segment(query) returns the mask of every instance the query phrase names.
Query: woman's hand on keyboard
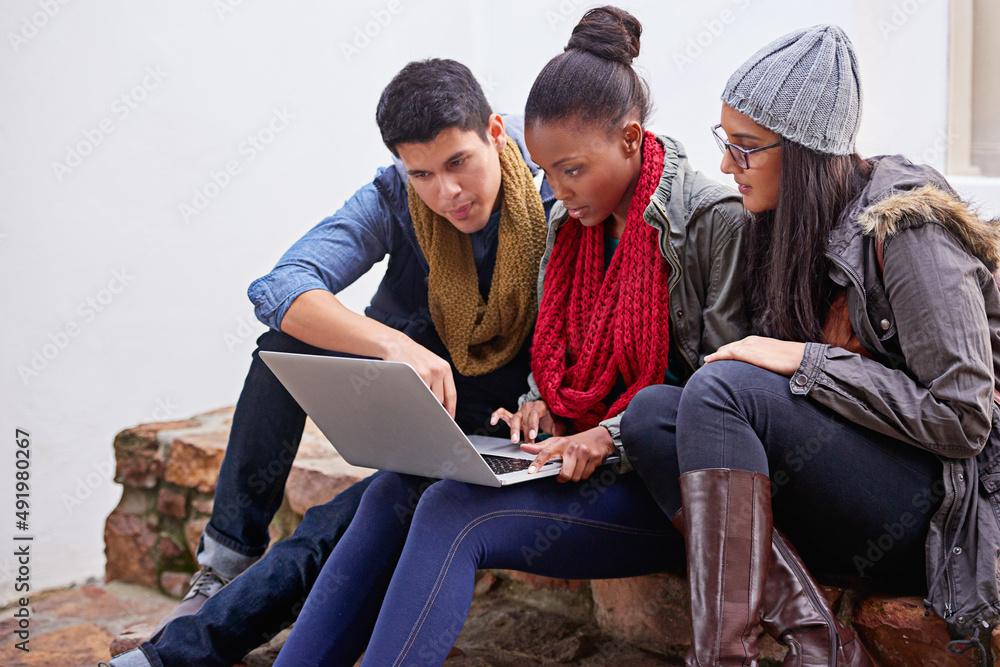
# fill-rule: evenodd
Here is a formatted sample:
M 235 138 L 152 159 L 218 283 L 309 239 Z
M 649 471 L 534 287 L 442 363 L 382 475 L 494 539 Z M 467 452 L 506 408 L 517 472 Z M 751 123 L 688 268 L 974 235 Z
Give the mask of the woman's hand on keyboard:
M 524 439 L 526 443 L 534 443 L 539 432 L 545 432 L 555 436 L 565 435 L 566 429 L 565 424 L 554 417 L 544 400 L 525 402 L 515 414 L 501 407 L 491 415 L 491 424 L 496 425 L 501 418 L 509 425 L 511 433 L 511 442 L 516 443 L 521 442 L 521 433 L 524 432 Z
M 555 458 L 562 458 L 562 467 L 557 479 L 562 482 L 571 481 L 580 481 L 588 478 L 606 457 L 616 452 L 616 448 L 608 430 L 601 425 L 583 432 L 563 437 L 553 437 L 538 444 L 526 443 L 521 445 L 522 451 L 538 454 L 528 469 L 529 473 L 537 472 L 548 460 Z

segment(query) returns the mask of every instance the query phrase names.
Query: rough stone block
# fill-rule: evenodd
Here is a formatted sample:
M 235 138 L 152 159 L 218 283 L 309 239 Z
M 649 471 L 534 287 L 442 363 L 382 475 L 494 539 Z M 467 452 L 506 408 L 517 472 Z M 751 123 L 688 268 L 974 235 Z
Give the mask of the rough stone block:
M 193 488 L 205 494 L 214 490 L 225 452 L 228 436 L 228 431 L 218 431 L 212 433 L 192 434 L 179 436 L 171 443 L 164 478 L 167 482 L 188 488 Z
M 596 620 L 602 629 L 633 644 L 648 650 L 673 656 L 683 656 L 690 642 L 690 613 L 686 580 L 674 575 L 659 574 L 650 576 L 620 579 L 592 580 L 591 585 L 594 600 Z
M 141 644 L 149 639 L 155 628 L 152 624 L 139 624 L 128 628 L 113 639 L 110 645 L 110 652 L 112 657 L 136 648 Z
M 163 514 L 179 518 L 185 518 L 187 509 L 186 504 L 186 495 L 168 486 L 161 486 L 158 497 L 157 507 L 157 511 Z
M 495 589 L 500 583 L 499 579 L 493 572 L 484 572 L 477 579 L 474 589 L 474 595 L 484 595 Z
M 209 521 L 208 519 L 200 518 L 188 521 L 185 525 L 184 532 L 186 543 L 193 558 L 196 554 L 199 541 Z
M 157 585 L 157 577 L 154 550 L 158 539 L 156 533 L 141 516 L 119 512 L 115 510 L 108 517 L 105 527 L 106 581 L 120 580 L 152 587 Z
M 105 628 L 93 623 L 85 623 L 68 627 L 31 638 L 28 652 L 18 650 L 12 642 L 0 647 L 0 665 L 7 667 L 51 667 L 55 666 L 96 664 L 99 660 L 106 660 L 110 658 L 108 646 L 113 637 L 112 633 Z
M 197 512 L 202 514 L 211 515 L 214 506 L 213 499 L 213 495 L 207 494 L 195 493 L 191 500 L 191 508 Z
M 156 546 L 156 550 L 163 559 L 175 559 L 185 554 L 186 549 L 178 544 L 169 535 L 161 534 L 159 541 Z
M 122 496 L 115 511 L 126 514 L 145 515 L 156 506 L 157 492 L 153 489 L 139 488 L 128 486 L 124 486 Z
M 505 571 L 505 575 L 511 579 L 518 581 L 536 590 L 548 590 L 559 589 L 571 591 L 584 590 L 588 585 L 588 580 L 576 580 L 552 578 L 518 571 L 510 570 L 512 571 Z
M 329 502 L 338 494 L 356 482 L 372 474 L 374 470 L 352 466 L 335 454 L 324 458 L 296 458 L 286 484 L 286 495 L 290 508 L 301 516 L 311 507 Z
M 900 597 L 872 596 L 859 601 L 853 613 L 853 625 L 872 657 L 881 665 L 934 665 L 938 667 L 966 667 L 971 664 L 972 652 L 955 656 L 948 649 L 949 640 L 944 621 L 934 615 L 925 616 L 922 599 L 918 597 Z
M 143 488 L 153 488 L 163 473 L 163 460 L 159 452 L 160 446 L 157 436 L 160 431 L 194 427 L 199 424 L 195 419 L 181 421 L 146 424 L 122 431 L 115 438 L 114 447 L 117 466 L 115 480 L 128 486 Z
M 118 618 L 129 613 L 128 607 L 114 595 L 97 586 L 88 585 L 78 589 L 57 592 L 33 604 L 32 611 L 37 614 L 42 613 L 58 616 L 83 620 L 98 620 L 106 618 Z

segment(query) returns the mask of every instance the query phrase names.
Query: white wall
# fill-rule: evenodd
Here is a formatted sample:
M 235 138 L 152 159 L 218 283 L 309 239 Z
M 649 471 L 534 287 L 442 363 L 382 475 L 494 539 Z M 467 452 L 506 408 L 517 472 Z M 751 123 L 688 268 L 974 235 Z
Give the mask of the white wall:
M 373 119 L 378 93 L 401 66 L 413 59 L 440 55 L 464 61 L 479 76 L 497 110 L 520 111 L 535 74 L 564 44 L 587 3 L 576 1 L 361 0 L 331 3 L 248 0 L 180 0 L 172 3 L 9 0 L 0 9 L 0 82 L 0 278 L 4 324 L 0 361 L 0 437 L 7 460 L 0 469 L 0 603 L 12 597 L 13 488 L 14 429 L 31 432 L 31 534 L 35 535 L 32 581 L 35 590 L 77 582 L 103 574 L 103 522 L 121 493 L 111 480 L 112 440 L 117 431 L 144 421 L 178 418 L 236 402 L 257 331 L 244 290 L 304 231 L 334 210 L 388 158 Z M 758 47 L 790 29 L 820 22 L 840 22 L 856 40 L 864 79 L 866 110 L 859 148 L 865 153 L 902 152 L 942 168 L 947 48 L 947 0 L 874 1 L 704 0 L 696 3 L 623 1 L 645 24 L 641 65 L 648 72 L 658 105 L 652 128 L 682 138 L 700 168 L 715 174 L 720 156 L 707 131 L 719 116 L 718 96 L 729 73 Z M 353 308 L 362 308 L 378 277 L 372 275 L 346 297 Z M 209 195 L 204 210 L 184 220 L 180 205 L 194 206 L 196 192 Z M 271 142 L 255 153 L 244 144 L 249 135 L 267 135 L 273 121 Z M 216 188 L 211 179 L 232 160 L 240 171 Z

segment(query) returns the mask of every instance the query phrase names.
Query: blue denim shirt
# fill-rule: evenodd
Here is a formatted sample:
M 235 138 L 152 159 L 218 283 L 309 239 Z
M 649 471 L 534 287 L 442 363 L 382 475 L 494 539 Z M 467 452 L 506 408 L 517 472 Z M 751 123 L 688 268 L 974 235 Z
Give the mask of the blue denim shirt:
M 407 175 L 402 164 L 398 161 L 393 167 L 380 168 L 372 182 L 363 186 L 334 214 L 326 218 L 308 232 L 285 253 L 271 272 L 251 283 L 248 293 L 258 319 L 268 326 L 279 330 L 283 316 L 296 297 L 309 290 L 324 289 L 335 294 L 350 285 L 386 256 L 403 249 L 416 255 L 426 280 L 428 270 L 426 260 L 419 248 L 410 218 L 406 190 Z M 473 252 L 478 268 L 485 258 L 495 253 L 499 215 L 497 211 L 484 229 L 471 235 Z M 538 168 L 530 159 L 523 141 L 523 118 L 516 116 L 503 116 L 508 136 L 516 142 L 533 174 L 537 174 Z M 541 191 L 547 216 L 555 197 L 547 182 L 542 180 Z

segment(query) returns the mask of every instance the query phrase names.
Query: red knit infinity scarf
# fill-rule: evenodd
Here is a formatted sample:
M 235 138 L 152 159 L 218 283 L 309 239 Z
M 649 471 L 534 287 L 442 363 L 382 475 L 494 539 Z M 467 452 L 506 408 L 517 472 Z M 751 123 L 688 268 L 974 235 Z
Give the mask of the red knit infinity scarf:
M 570 217 L 559 230 L 544 276 L 543 295 L 532 346 L 532 372 L 544 400 L 555 415 L 571 418 L 577 432 L 592 428 L 605 419 L 622 412 L 636 393 L 647 385 L 663 383 L 668 360 L 668 267 L 659 250 L 658 232 L 644 221 L 643 216 L 663 172 L 664 149 L 655 136 L 648 131 L 644 133 L 641 172 L 628 211 L 626 225 L 609 267 L 604 271 L 604 225 L 585 228 L 578 220 Z M 603 402 L 621 375 L 627 388 L 609 408 Z

